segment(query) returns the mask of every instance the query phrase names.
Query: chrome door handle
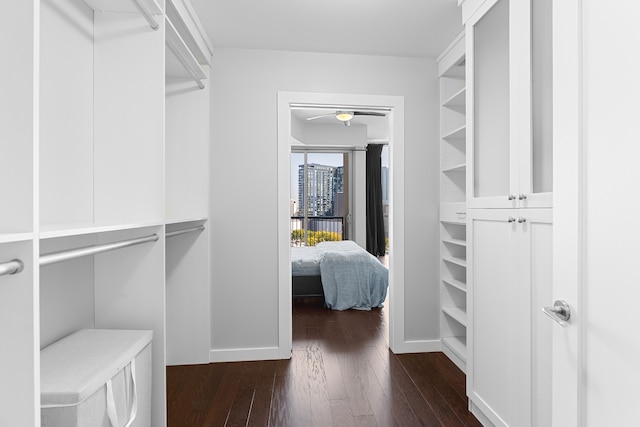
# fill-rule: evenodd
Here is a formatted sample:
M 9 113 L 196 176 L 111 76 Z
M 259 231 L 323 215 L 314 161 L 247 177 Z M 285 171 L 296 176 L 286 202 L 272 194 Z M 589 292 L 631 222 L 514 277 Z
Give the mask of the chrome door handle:
M 508 197 L 508 200 L 515 200 L 516 198 L 516 196 L 512 194 L 511 193 Z
M 513 217 L 508 217 L 508 222 L 511 223 L 515 222 L 517 220 Z
M 525 194 L 521 193 L 520 193 L 518 197 L 519 200 L 524 200 L 528 197 Z
M 562 326 L 566 326 L 567 322 L 570 318 L 570 306 L 566 301 L 562 300 L 555 300 L 553 307 L 544 307 L 542 310 L 545 314 Z
M 520 217 L 519 217 L 517 221 L 519 223 L 524 223 L 526 222 L 526 218 Z

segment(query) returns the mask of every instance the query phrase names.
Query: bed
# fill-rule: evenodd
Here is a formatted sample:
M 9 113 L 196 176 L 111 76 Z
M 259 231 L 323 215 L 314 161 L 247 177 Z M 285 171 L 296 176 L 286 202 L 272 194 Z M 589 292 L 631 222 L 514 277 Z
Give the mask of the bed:
M 312 247 L 291 247 L 291 256 L 293 287 L 292 292 L 294 298 L 311 297 L 324 297 L 326 306 L 336 310 L 358 309 L 367 310 L 376 307 L 381 307 L 386 298 L 388 283 L 388 270 L 379 260 L 352 241 L 340 241 L 338 242 L 322 242 Z

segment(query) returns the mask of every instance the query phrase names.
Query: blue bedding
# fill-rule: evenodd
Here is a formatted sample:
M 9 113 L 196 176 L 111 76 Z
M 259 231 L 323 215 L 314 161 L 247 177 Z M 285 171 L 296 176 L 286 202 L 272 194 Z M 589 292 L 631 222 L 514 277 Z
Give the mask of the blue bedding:
M 386 298 L 388 283 L 388 270 L 379 260 L 352 241 L 342 241 L 338 242 L 323 242 L 316 245 L 326 305 L 330 308 L 337 310 L 357 309 L 362 310 L 369 310 L 373 307 L 381 307 Z
M 314 245 L 309 247 L 291 247 L 291 254 L 292 276 L 321 276 L 320 267 L 320 260 L 317 249 Z

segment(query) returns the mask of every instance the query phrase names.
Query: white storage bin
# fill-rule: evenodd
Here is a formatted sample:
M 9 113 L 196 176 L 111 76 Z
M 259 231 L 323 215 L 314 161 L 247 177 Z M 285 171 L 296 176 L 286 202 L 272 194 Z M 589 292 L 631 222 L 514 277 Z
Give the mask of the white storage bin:
M 52 344 L 41 351 L 41 427 L 149 427 L 151 416 L 151 351 L 152 331 L 112 330 L 88 329 L 79 331 Z

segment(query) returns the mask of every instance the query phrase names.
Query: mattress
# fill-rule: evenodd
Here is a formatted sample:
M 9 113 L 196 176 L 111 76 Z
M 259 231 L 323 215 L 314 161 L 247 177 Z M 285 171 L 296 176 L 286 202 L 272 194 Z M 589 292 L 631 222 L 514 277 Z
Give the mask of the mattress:
M 296 277 L 299 276 L 320 276 L 320 259 L 317 247 L 313 246 L 311 247 L 291 247 L 291 256 L 292 276 Z

